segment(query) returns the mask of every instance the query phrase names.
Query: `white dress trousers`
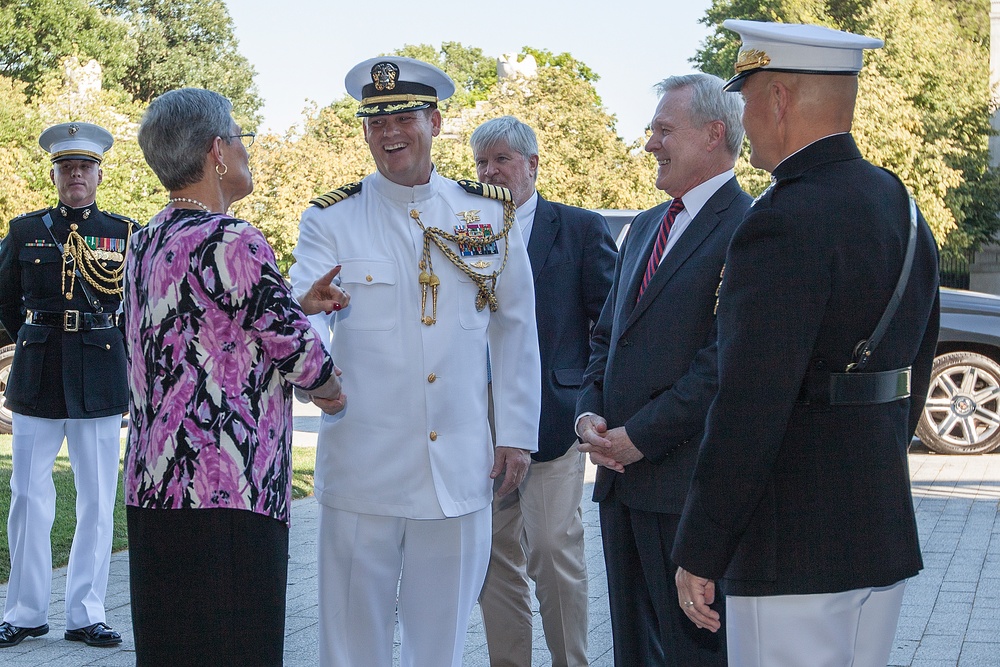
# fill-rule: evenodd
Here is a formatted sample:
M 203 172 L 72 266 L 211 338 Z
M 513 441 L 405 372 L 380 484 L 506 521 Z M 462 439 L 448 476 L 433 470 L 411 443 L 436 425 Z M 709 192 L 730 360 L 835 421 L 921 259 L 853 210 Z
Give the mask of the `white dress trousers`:
M 11 567 L 4 614 L 4 621 L 20 627 L 35 627 L 47 624 L 52 572 L 51 530 L 54 519 L 56 495 L 52 474 L 56 458 L 65 438 L 77 492 L 76 527 L 70 554 L 65 595 L 66 629 L 77 629 L 106 620 L 104 601 L 107 587 L 113 534 L 113 515 L 118 483 L 121 419 L 119 415 L 90 419 L 45 419 L 14 413 L 13 418 L 13 470 L 10 483 L 12 492 L 8 526 Z
M 900 613 L 906 580 L 887 587 L 857 589 L 838 593 L 755 597 L 726 596 L 728 660 L 731 667 L 885 667 L 889 659 Z
M 319 549 L 319 579 L 320 667 L 390 667 L 393 663 L 394 618 L 399 617 L 401 667 L 461 667 L 467 627 L 490 560 L 491 512 L 490 507 L 458 517 L 428 520 L 361 514 L 320 505 Z

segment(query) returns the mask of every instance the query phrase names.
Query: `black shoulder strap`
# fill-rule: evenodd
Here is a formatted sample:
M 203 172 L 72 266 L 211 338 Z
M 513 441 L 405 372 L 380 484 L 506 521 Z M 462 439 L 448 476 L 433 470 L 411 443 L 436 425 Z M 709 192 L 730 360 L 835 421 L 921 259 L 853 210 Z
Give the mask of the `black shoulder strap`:
M 867 340 L 860 341 L 855 348 L 853 362 L 846 367 L 847 372 L 862 370 L 868 362 L 873 351 L 881 341 L 900 303 L 907 284 L 914 257 L 917 231 L 917 219 L 916 204 L 911 194 L 907 191 L 909 203 L 909 233 L 906 253 L 902 269 L 894 292 L 875 330 Z

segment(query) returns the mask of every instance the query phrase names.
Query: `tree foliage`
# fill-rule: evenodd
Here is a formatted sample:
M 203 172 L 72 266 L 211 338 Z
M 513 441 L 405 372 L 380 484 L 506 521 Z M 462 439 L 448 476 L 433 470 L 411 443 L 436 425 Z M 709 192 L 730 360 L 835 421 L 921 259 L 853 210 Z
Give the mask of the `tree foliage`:
M 28 96 L 34 94 L 36 85 L 45 75 L 60 68 L 66 56 L 79 56 L 83 61 L 95 59 L 100 63 L 109 83 L 124 78 L 128 61 L 135 56 L 136 44 L 128 35 L 128 26 L 117 18 L 107 15 L 87 0 L 0 0 L 0 74 L 24 82 Z
M 408 57 L 432 64 L 443 70 L 456 84 L 456 93 L 440 105 L 443 112 L 453 107 L 460 108 L 470 106 L 481 100 L 485 99 L 490 89 L 497 81 L 495 59 L 484 54 L 480 48 L 463 46 L 460 42 L 444 42 L 439 50 L 428 44 L 406 45 L 395 51 L 394 55 Z
M 556 67 L 563 70 L 587 83 L 595 83 L 601 78 L 598 74 L 583 62 L 578 60 L 566 52 L 555 54 L 545 49 L 539 49 L 526 46 L 521 50 L 524 55 L 532 55 L 539 67 Z
M 135 57 L 128 62 L 121 85 L 134 99 L 147 103 L 161 93 L 175 88 L 187 86 L 210 88 L 227 97 L 249 125 L 255 127 L 259 121 L 258 112 L 262 104 L 253 80 L 256 71 L 238 50 L 238 44 L 233 31 L 233 23 L 223 0 L 101 0 L 97 3 L 107 13 L 124 21 L 136 46 Z
M 0 74 L 24 82 L 29 98 L 34 96 L 42 79 L 60 68 L 67 57 L 76 57 L 82 62 L 95 59 L 102 67 L 105 89 L 126 91 L 134 100 L 147 103 L 162 92 L 182 86 L 210 87 L 228 97 L 251 125 L 257 124 L 262 103 L 253 81 L 255 70 L 240 53 L 233 31 L 233 23 L 223 0 L 14 0 L 0 0 Z
M 720 27 L 726 17 L 814 23 L 885 39 L 885 48 L 866 52 L 864 68 L 859 78 L 859 95 L 853 131 L 866 158 L 896 172 L 913 192 L 939 243 L 954 251 L 977 247 L 993 238 L 1000 227 L 1000 176 L 989 165 L 990 108 L 987 4 L 978 0 L 715 0 L 702 22 L 716 29 L 693 59 L 706 71 L 730 77 L 739 47 L 739 35 Z M 763 184 L 761 177 L 743 159 L 737 171 L 745 180 Z
M 616 133 L 614 118 L 601 105 L 591 82 L 580 75 L 577 67 L 539 66 L 537 78 L 501 80 L 491 93 L 487 105 L 469 117 L 461 137 L 463 145 L 468 145 L 468 137 L 479 123 L 503 115 L 516 116 L 535 130 L 539 143 L 540 166 L 537 187 L 542 195 L 555 201 L 590 208 L 644 208 L 663 199 L 653 186 L 653 166 L 644 153 L 633 152 Z M 468 165 L 472 166 L 471 151 L 468 151 Z
M 254 70 L 238 52 L 231 19 L 222 0 L 0 0 L 0 176 L 5 186 L 0 193 L 0 237 L 7 232 L 7 221 L 16 215 L 54 203 L 56 191 L 49 178 L 50 162 L 36 141 L 41 132 L 48 125 L 75 120 L 97 123 L 110 130 L 116 141 L 103 162 L 104 181 L 98 191 L 98 206 L 144 221 L 165 204 L 167 195 L 145 163 L 135 139 L 138 120 L 150 99 L 167 90 L 184 85 L 204 86 L 220 91 L 233 101 L 236 118 L 251 128 L 256 122 L 261 102 L 253 82 Z M 98 87 L 82 79 L 80 66 L 94 59 L 101 67 Z

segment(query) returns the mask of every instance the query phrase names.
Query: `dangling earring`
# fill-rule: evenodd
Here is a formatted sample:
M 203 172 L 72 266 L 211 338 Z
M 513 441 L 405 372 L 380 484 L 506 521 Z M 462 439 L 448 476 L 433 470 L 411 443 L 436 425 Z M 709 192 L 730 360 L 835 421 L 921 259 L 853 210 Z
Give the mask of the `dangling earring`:
M 220 181 L 221 181 L 223 176 L 228 173 L 228 166 L 223 164 L 224 169 L 220 171 L 218 163 L 215 167 L 215 169 L 219 177 Z

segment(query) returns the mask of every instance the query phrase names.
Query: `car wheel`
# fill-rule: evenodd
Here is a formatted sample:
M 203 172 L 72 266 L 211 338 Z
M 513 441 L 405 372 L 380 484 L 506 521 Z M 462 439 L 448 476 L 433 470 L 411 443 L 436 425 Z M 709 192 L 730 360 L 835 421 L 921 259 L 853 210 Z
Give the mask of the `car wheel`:
M 8 434 L 12 432 L 12 415 L 10 411 L 6 406 L 5 399 L 3 393 L 5 392 L 16 345 L 9 345 L 4 347 L 0 348 L 0 433 Z
M 953 352 L 937 357 L 933 364 L 927 400 L 917 428 L 917 435 L 928 448 L 941 454 L 978 454 L 990 452 L 1000 446 L 1000 366 L 988 357 L 969 352 Z

